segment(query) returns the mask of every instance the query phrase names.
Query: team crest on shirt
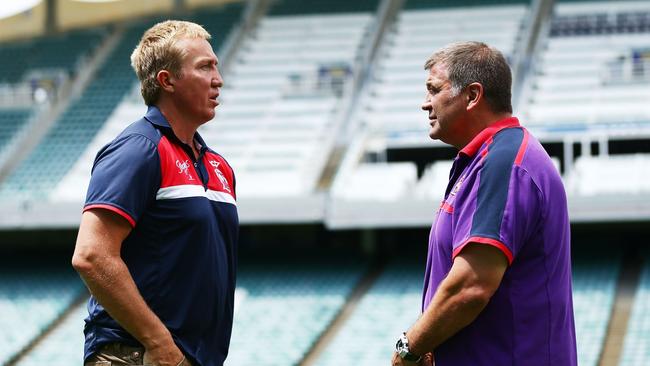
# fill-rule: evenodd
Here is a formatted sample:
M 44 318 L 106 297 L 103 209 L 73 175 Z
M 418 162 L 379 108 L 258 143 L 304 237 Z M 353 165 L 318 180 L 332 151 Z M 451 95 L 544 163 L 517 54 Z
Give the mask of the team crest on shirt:
M 451 192 L 451 195 L 455 195 L 458 193 L 465 178 L 463 175 L 462 177 L 460 177 L 458 181 L 454 186 Z
M 230 190 L 229 184 L 226 178 L 219 168 L 220 162 L 214 161 L 215 160 L 211 160 L 209 161 L 210 165 L 214 167 L 214 171 L 218 178 L 221 183 L 223 189 L 228 192 L 231 193 L 231 188 Z
M 176 165 L 179 169 L 179 174 L 185 174 L 188 178 L 188 180 L 195 180 L 189 172 L 190 163 L 189 160 L 182 161 L 178 160 L 176 160 Z

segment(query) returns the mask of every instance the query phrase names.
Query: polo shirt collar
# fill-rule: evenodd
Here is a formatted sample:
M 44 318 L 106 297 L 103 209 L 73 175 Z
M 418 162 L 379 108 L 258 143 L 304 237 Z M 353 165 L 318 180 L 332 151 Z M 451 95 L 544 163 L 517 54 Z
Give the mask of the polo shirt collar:
M 173 137 L 180 142 L 173 132 L 169 123 L 157 106 L 149 106 L 145 117 L 148 121 L 157 126 L 167 128 Z M 199 144 L 201 146 L 201 150 L 208 148 L 205 142 L 198 132 L 195 132 L 194 138 Z
M 149 106 L 146 114 L 145 115 L 145 119 L 154 124 L 161 127 L 171 128 L 170 124 L 169 123 L 161 112 L 157 106 Z
M 503 129 L 513 127 L 519 127 L 520 123 L 516 117 L 509 117 L 498 121 L 489 126 L 483 130 L 472 139 L 459 153 L 460 154 L 470 157 L 474 156 L 485 142 L 492 137 L 497 133 Z

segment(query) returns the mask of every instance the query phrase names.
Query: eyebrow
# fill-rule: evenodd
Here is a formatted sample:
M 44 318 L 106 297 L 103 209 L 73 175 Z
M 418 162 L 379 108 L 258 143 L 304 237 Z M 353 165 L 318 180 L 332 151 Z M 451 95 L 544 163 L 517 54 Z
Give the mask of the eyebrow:
M 430 88 L 440 89 L 442 86 L 439 82 L 435 82 L 430 80 L 427 80 L 426 85 L 427 89 Z
M 200 57 L 197 61 L 197 63 L 212 62 L 214 61 L 214 64 L 217 65 L 219 64 L 219 62 L 218 58 L 214 58 L 206 56 L 202 57 Z

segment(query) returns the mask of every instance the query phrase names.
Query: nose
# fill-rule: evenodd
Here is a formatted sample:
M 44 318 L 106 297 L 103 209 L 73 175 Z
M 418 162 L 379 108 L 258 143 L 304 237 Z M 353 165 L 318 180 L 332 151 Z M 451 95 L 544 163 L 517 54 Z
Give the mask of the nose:
M 421 104 L 421 109 L 427 111 L 431 110 L 432 108 L 431 101 L 429 97 L 425 97 L 425 101 Z
M 217 69 L 219 68 L 215 68 L 215 74 L 212 80 L 212 83 L 214 87 L 222 87 L 223 85 L 223 80 L 219 70 Z

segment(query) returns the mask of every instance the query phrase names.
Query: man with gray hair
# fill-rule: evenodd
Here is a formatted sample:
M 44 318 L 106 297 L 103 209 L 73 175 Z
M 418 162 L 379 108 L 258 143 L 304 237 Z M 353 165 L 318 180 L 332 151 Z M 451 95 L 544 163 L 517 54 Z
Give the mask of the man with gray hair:
M 566 195 L 560 176 L 541 144 L 512 116 L 511 95 L 511 73 L 503 54 L 481 42 L 464 42 L 449 45 L 435 53 L 425 62 L 427 95 L 421 108 L 428 113 L 430 127 L 429 136 L 456 147 L 459 152 L 453 163 L 449 182 L 430 232 L 422 302 L 422 315 L 410 329 L 398 338 L 392 365 L 478 366 L 482 365 L 575 366 L 577 362 L 571 283 L 570 237 Z
M 209 42 L 211 36 L 200 25 L 182 21 L 164 21 L 147 30 L 131 56 L 132 64 L 141 83 L 141 91 L 148 110 L 144 117 L 130 125 L 111 142 L 100 150 L 95 159 L 72 262 L 91 292 L 86 320 L 84 357 L 86 366 L 129 365 L 178 366 L 184 365 L 222 366 L 227 355 L 232 328 L 237 251 L 238 229 L 234 172 L 224 158 L 209 148 L 197 132 L 198 127 L 212 119 L 223 82 L 217 66 L 218 60 Z

